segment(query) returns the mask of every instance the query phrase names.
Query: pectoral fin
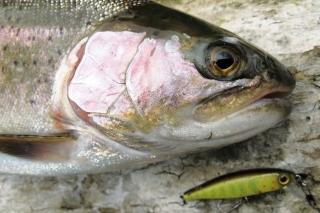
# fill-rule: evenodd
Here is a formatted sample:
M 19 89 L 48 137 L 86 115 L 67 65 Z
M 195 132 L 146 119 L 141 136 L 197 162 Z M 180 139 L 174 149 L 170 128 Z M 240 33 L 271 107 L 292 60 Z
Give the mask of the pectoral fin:
M 64 160 L 69 159 L 71 153 L 75 150 L 76 144 L 76 139 L 72 132 L 64 133 L 60 133 L 42 136 L 38 135 L 14 135 L 4 134 L 0 135 L 0 152 L 10 155 L 22 158 L 42 160 Z

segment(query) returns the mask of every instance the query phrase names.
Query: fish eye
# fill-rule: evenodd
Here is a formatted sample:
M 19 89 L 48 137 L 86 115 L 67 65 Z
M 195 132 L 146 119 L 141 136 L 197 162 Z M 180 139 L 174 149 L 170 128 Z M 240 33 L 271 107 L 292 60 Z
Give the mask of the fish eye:
M 240 61 L 239 54 L 237 50 L 231 47 L 227 46 L 214 46 L 216 47 L 209 48 L 207 52 L 207 54 L 205 60 L 208 70 L 214 77 L 219 79 L 222 78 L 227 78 L 235 74 L 238 70 L 240 66 Z
M 280 174 L 278 178 L 278 182 L 282 185 L 285 185 L 289 183 L 290 181 L 290 177 L 286 174 Z

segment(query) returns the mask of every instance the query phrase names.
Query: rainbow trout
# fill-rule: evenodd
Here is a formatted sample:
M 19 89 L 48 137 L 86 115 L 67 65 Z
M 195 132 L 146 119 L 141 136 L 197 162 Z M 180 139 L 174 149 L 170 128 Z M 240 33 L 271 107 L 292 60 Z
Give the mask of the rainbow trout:
M 285 118 L 291 112 L 291 103 L 282 99 L 294 89 L 295 81 L 287 68 L 270 55 L 245 41 L 233 33 L 186 14 L 146 0 L 86 0 L 76 1 L 54 0 L 47 1 L 35 0 L 5 0 L 0 3 L 0 172 L 39 175 L 51 175 L 81 173 L 92 173 L 123 169 L 151 163 L 198 151 L 225 146 L 247 139 L 271 127 Z

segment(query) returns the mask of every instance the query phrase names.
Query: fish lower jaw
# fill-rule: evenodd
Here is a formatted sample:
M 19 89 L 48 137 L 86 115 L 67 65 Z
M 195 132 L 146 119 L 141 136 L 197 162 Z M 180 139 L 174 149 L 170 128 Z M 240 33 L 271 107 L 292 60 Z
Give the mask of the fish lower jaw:
M 248 105 L 237 113 L 238 115 L 239 113 L 245 116 L 249 117 L 253 117 L 257 118 L 255 119 L 258 125 L 259 122 L 265 123 L 265 120 L 273 120 L 273 125 L 279 122 L 285 118 L 290 114 L 292 109 L 292 105 L 290 101 L 284 99 L 278 98 L 262 98 Z M 253 122 L 255 121 L 250 121 Z
M 275 125 L 283 120 L 290 114 L 292 107 L 291 103 L 286 100 L 278 98 L 270 99 L 264 98 L 250 104 L 244 108 L 225 117 L 224 118 L 214 122 L 211 124 L 212 132 L 211 139 L 215 147 L 221 147 L 225 146 L 241 141 L 248 139 L 256 135 L 261 133 Z M 206 146 L 210 146 L 211 142 L 202 141 L 203 143 L 207 143 Z

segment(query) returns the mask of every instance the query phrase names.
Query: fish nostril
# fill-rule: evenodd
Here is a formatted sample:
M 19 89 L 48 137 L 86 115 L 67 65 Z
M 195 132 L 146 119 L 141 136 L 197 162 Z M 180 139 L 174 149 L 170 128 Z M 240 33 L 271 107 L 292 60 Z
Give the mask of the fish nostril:
M 261 61 L 261 69 L 265 69 L 267 66 L 266 62 L 262 60 Z
M 268 71 L 267 74 L 267 76 L 270 80 L 275 79 L 276 79 L 276 75 L 270 71 Z
M 273 60 L 268 56 L 266 56 L 265 59 L 266 62 L 270 68 L 274 68 L 275 65 L 274 64 Z

